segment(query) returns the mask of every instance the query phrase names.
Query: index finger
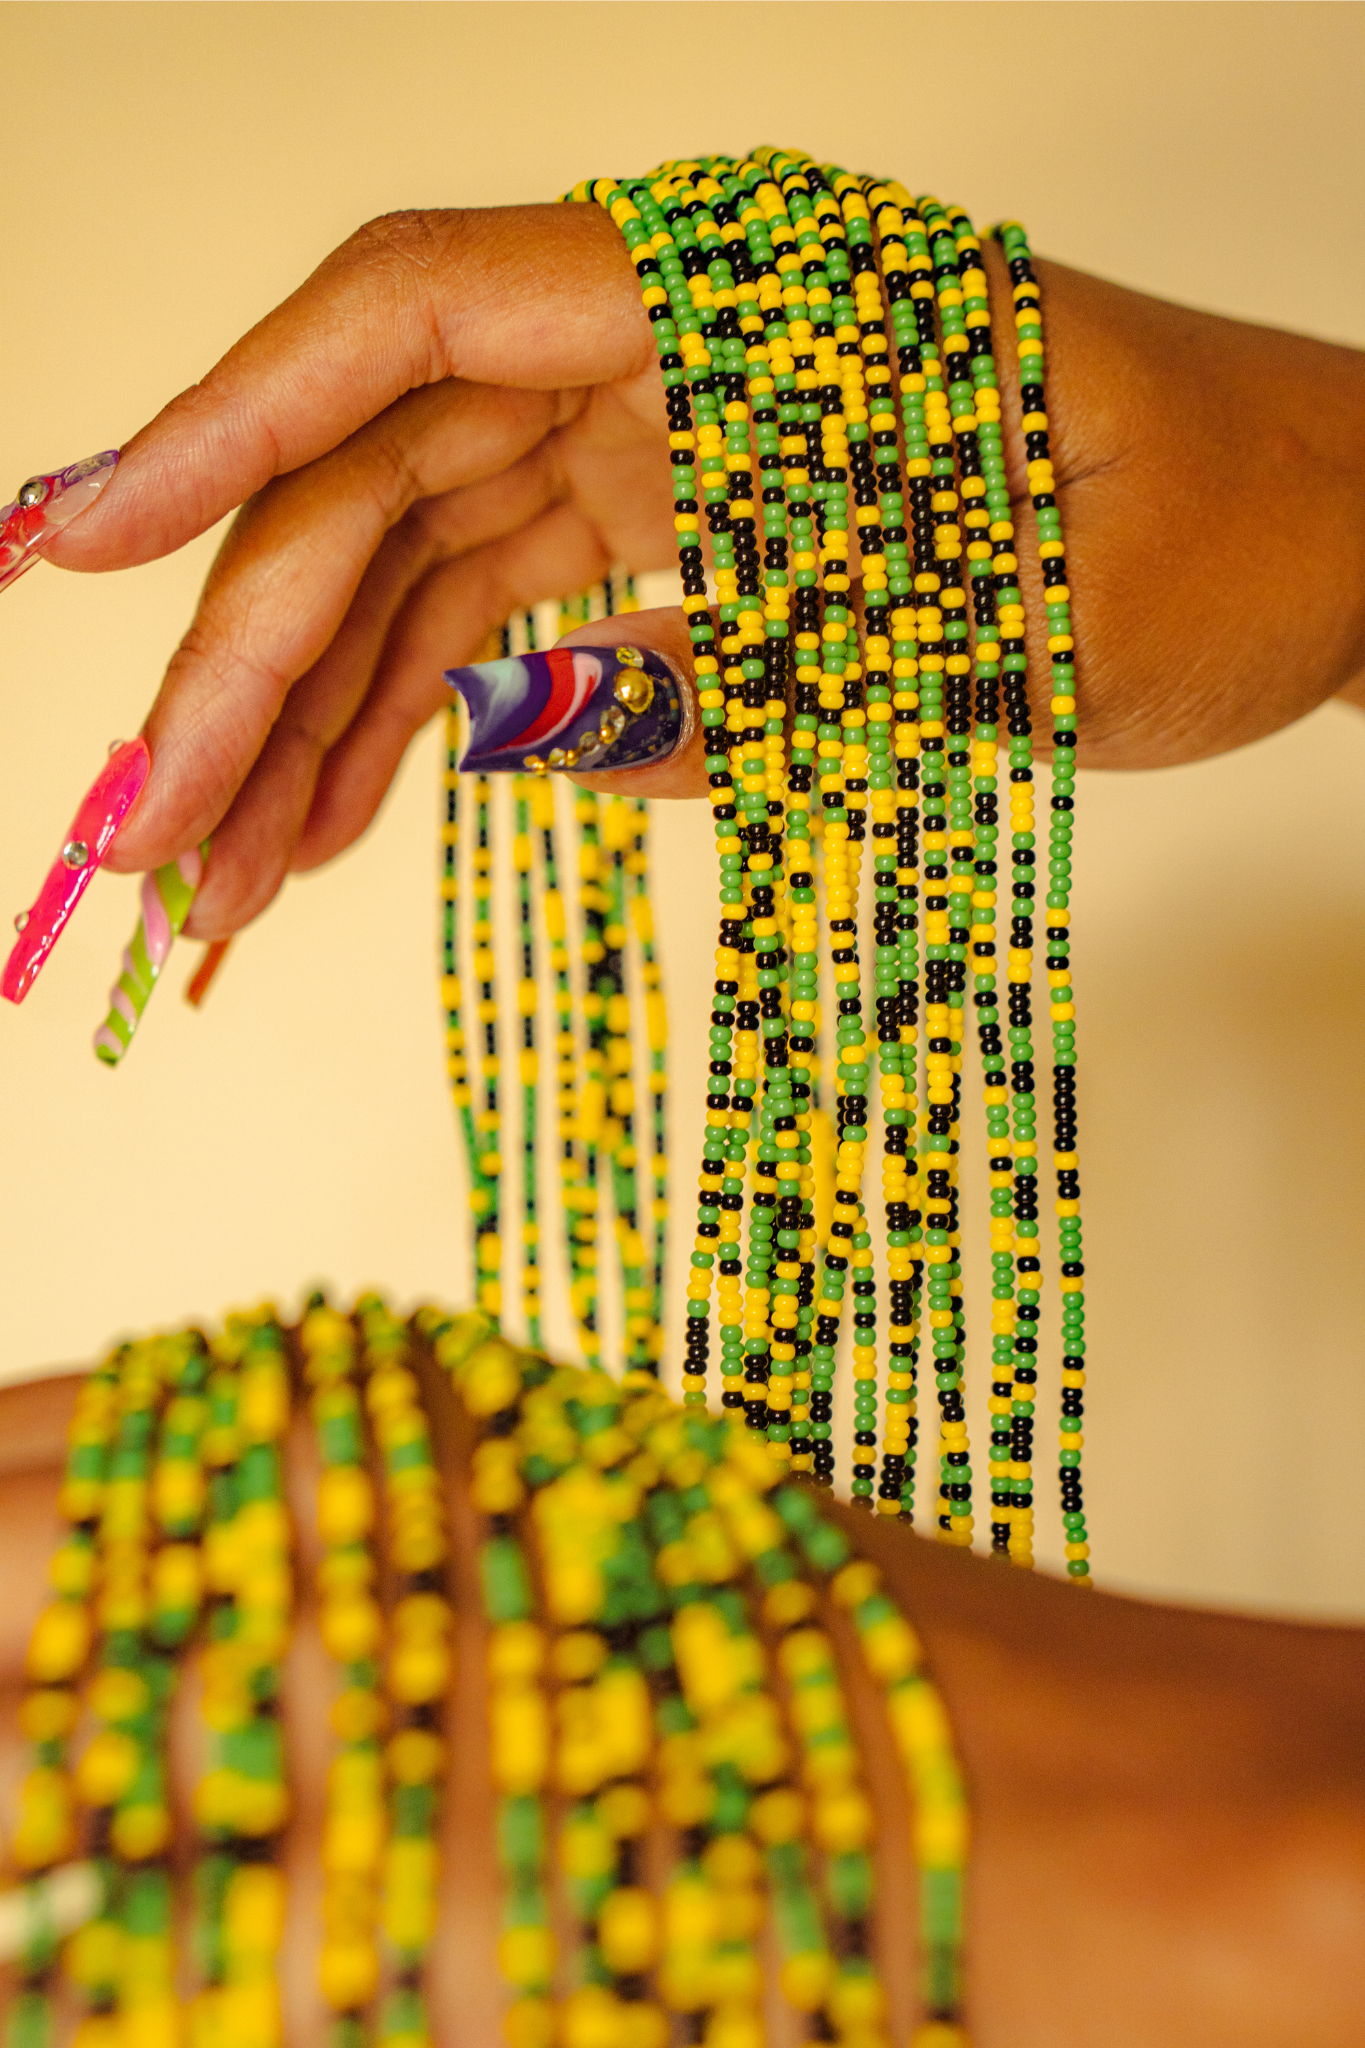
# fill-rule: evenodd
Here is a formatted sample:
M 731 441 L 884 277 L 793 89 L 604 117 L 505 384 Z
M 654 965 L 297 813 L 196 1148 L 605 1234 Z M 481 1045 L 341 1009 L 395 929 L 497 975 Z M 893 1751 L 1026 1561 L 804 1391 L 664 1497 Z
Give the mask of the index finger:
M 556 389 L 613 381 L 648 368 L 654 356 L 631 262 L 615 227 L 594 204 L 397 213 L 370 222 L 327 258 L 302 286 L 230 349 L 203 381 L 177 396 L 129 442 L 104 498 L 46 549 L 48 560 L 70 569 L 107 570 L 152 560 L 186 544 L 276 477 L 326 454 L 410 389 L 451 377 L 532 389 Z

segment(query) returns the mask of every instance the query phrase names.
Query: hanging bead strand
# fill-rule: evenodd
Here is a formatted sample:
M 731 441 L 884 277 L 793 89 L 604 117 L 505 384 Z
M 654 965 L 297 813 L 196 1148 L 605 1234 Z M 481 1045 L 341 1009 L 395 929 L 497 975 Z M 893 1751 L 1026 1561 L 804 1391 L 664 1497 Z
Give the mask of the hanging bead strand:
M 521 1241 L 522 1310 L 530 1348 L 541 1349 L 541 1283 L 538 1168 L 539 1051 L 537 1041 L 538 982 L 532 913 L 532 843 L 530 833 L 530 777 L 517 776 L 512 785 L 514 813 L 513 865 L 517 879 L 521 971 L 517 1003 L 522 1028 L 518 1062 L 522 1115 L 522 1216 Z
M 1070 856 L 1074 814 L 1076 719 L 1076 669 L 1065 552 L 1048 435 L 1040 294 L 1026 237 L 1017 223 L 1009 222 L 997 231 L 1010 266 L 1018 341 L 1018 361 L 1028 483 L 1037 530 L 1047 612 L 1050 665 L 1053 760 L 1047 911 L 1049 995 L 1053 1045 L 1054 1145 L 1061 1266 L 1062 1326 L 1062 1404 L 1059 1469 L 1068 1576 L 1078 1585 L 1092 1584 L 1081 1475 L 1085 1370 L 1084 1274 L 1075 1093 L 1075 1013 L 1069 959 Z

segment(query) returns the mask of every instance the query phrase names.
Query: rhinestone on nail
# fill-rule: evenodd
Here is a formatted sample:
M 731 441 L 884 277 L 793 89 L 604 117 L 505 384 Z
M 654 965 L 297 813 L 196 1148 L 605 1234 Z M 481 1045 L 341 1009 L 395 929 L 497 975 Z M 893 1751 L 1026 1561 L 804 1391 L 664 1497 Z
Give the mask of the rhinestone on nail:
M 17 504 L 23 509 L 31 509 L 43 503 L 50 494 L 49 482 L 44 477 L 35 477 L 26 481 L 20 488 L 17 495 Z
M 653 682 L 647 674 L 633 669 L 624 669 L 615 677 L 614 694 L 618 702 L 633 715 L 640 715 L 651 705 L 654 692 Z
M 13 925 L 16 932 L 21 933 L 25 930 L 30 920 L 30 912 L 22 911 L 13 918 Z
M 78 870 L 86 865 L 90 856 L 90 848 L 84 840 L 70 840 L 63 846 L 61 858 L 69 869 Z

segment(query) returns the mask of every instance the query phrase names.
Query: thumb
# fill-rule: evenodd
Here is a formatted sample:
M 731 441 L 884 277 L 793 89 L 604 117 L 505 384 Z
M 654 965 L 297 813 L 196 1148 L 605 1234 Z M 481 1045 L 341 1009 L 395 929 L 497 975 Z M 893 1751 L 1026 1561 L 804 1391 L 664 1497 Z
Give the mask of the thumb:
M 706 746 L 697 699 L 692 647 L 687 616 L 680 607 L 668 607 L 626 614 L 577 626 L 560 638 L 558 646 L 586 648 L 630 646 L 659 655 L 674 669 L 684 689 L 687 712 L 682 743 L 663 760 L 638 767 L 597 774 L 575 771 L 571 778 L 586 788 L 608 794 L 665 799 L 705 797 L 709 786 L 705 764 Z

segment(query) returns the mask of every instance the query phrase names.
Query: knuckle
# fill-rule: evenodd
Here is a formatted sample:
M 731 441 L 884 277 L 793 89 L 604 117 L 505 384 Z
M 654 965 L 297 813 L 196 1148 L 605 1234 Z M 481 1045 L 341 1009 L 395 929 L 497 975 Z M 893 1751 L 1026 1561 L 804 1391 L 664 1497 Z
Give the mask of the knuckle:
M 454 210 L 402 209 L 373 218 L 355 231 L 338 253 L 393 272 L 415 269 L 427 270 L 449 247 L 453 225 L 460 217 Z

